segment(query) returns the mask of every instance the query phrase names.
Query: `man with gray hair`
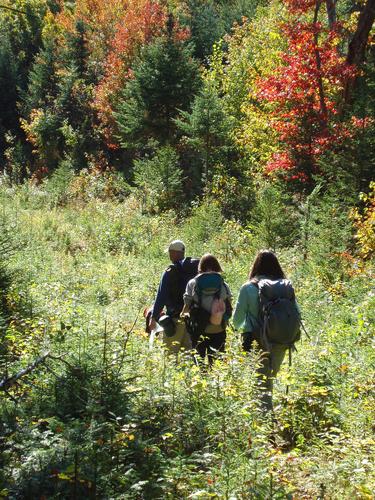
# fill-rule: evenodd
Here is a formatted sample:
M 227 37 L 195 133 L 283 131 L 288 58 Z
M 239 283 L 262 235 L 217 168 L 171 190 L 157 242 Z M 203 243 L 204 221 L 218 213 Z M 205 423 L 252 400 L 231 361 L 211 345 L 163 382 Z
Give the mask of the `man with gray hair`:
M 185 244 L 180 240 L 173 240 L 165 251 L 168 252 L 171 263 L 163 273 L 161 279 L 155 301 L 153 305 L 149 326 L 150 331 L 155 329 L 162 310 L 166 308 L 166 314 L 172 321 L 172 331 L 168 332 L 166 328 L 164 329 L 163 340 L 169 351 L 173 353 L 178 353 L 180 348 L 191 349 L 191 340 L 189 334 L 187 333 L 184 320 L 179 317 L 184 305 L 183 297 L 188 281 L 193 278 L 198 274 L 198 269 L 199 259 L 193 259 L 190 257 L 185 257 Z

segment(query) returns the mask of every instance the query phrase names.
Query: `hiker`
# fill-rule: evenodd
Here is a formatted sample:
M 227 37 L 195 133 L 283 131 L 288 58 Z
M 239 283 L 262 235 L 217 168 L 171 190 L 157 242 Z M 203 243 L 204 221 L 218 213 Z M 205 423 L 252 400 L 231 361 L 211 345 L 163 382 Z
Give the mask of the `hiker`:
M 163 273 L 161 279 L 155 301 L 153 305 L 149 323 L 149 330 L 152 331 L 156 330 L 158 320 L 164 330 L 163 337 L 163 341 L 169 352 L 177 354 L 182 347 L 186 350 L 191 349 L 191 340 L 189 335 L 186 330 L 185 322 L 180 316 L 183 306 L 183 295 L 187 284 L 190 279 L 197 275 L 199 260 L 189 257 L 185 257 L 185 244 L 180 240 L 174 240 L 169 245 L 167 249 L 171 263 Z M 166 314 L 160 317 L 161 313 L 164 308 L 166 309 Z
M 287 280 L 276 256 L 273 252 L 266 250 L 258 252 L 249 275 L 249 280 L 241 287 L 233 316 L 233 324 L 236 329 L 242 331 L 243 351 L 251 351 L 254 341 L 256 346 L 264 351 L 258 373 L 261 379 L 262 396 L 261 400 L 262 408 L 268 411 L 273 409 L 272 398 L 273 380 L 279 371 L 287 350 L 293 351 L 295 341 L 299 340 L 300 334 L 300 313 L 295 300 L 294 291 L 291 283 Z
M 224 352 L 226 337 L 226 326 L 232 310 L 231 303 L 231 293 L 228 286 L 224 281 L 221 275 L 222 269 L 216 257 L 210 254 L 204 254 L 199 262 L 198 275 L 188 282 L 184 296 L 184 306 L 181 316 L 186 316 L 188 328 L 192 341 L 192 347 L 196 349 L 200 357 L 204 360 L 207 354 L 209 365 L 211 366 L 216 352 Z

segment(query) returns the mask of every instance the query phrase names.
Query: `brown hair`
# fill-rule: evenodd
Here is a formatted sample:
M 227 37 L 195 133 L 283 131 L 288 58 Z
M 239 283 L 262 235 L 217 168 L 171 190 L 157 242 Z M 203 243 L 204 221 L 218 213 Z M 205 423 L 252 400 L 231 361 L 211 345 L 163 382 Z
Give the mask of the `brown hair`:
M 198 271 L 199 273 L 211 271 L 221 273 L 222 269 L 216 257 L 211 254 L 207 253 L 202 256 L 199 262 Z
M 285 278 L 285 275 L 276 256 L 272 251 L 267 250 L 263 250 L 258 252 L 249 275 L 249 280 L 254 280 L 255 277 L 260 276 L 266 276 L 270 278 L 277 279 L 281 279 Z

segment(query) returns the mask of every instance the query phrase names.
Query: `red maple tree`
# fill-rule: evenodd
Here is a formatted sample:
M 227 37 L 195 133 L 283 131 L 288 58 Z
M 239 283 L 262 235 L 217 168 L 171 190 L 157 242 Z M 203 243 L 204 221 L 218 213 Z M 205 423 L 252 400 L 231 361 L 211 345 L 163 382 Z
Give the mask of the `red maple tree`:
M 281 171 L 287 179 L 309 182 L 313 175 L 319 172 L 318 162 L 323 153 L 336 147 L 351 135 L 354 128 L 359 125 L 354 119 L 350 123 L 341 121 L 339 113 L 339 102 L 348 79 L 353 78 L 357 68 L 348 64 L 338 47 L 344 36 L 342 25 L 336 21 L 326 26 L 317 19 L 321 2 L 314 0 L 285 0 L 290 16 L 289 21 L 281 26 L 287 41 L 287 50 L 282 56 L 282 63 L 271 76 L 258 81 L 259 90 L 257 98 L 272 104 L 271 123 L 278 133 L 280 141 L 280 150 L 272 156 L 266 167 L 267 173 Z M 310 14 L 313 20 L 306 20 Z

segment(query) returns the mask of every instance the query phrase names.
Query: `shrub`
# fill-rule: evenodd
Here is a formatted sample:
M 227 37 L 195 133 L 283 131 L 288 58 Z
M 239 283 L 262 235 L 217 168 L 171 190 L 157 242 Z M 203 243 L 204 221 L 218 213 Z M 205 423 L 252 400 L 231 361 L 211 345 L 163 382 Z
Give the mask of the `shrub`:
M 115 200 L 122 201 L 130 194 L 130 188 L 121 174 L 110 169 L 103 169 L 99 166 L 92 165 L 91 168 L 81 170 L 71 181 L 68 188 L 68 196 L 74 200 L 86 202 L 96 199 L 101 200 Z
M 363 261 L 370 261 L 375 252 L 375 182 L 370 182 L 370 190 L 369 194 L 361 193 L 361 199 L 365 206 L 361 212 L 359 209 L 353 209 L 351 213 L 351 217 L 354 222 L 354 226 L 356 231 L 355 236 L 357 250 L 358 254 Z
M 350 208 L 344 200 L 340 199 L 338 194 L 333 191 L 316 189 L 307 200 L 301 211 L 302 215 L 300 219 L 301 229 L 301 249 L 304 260 L 310 267 L 310 271 L 317 275 L 328 286 L 347 278 L 347 265 L 343 256 L 350 246 L 352 238 L 351 232 L 352 228 L 348 217 Z

